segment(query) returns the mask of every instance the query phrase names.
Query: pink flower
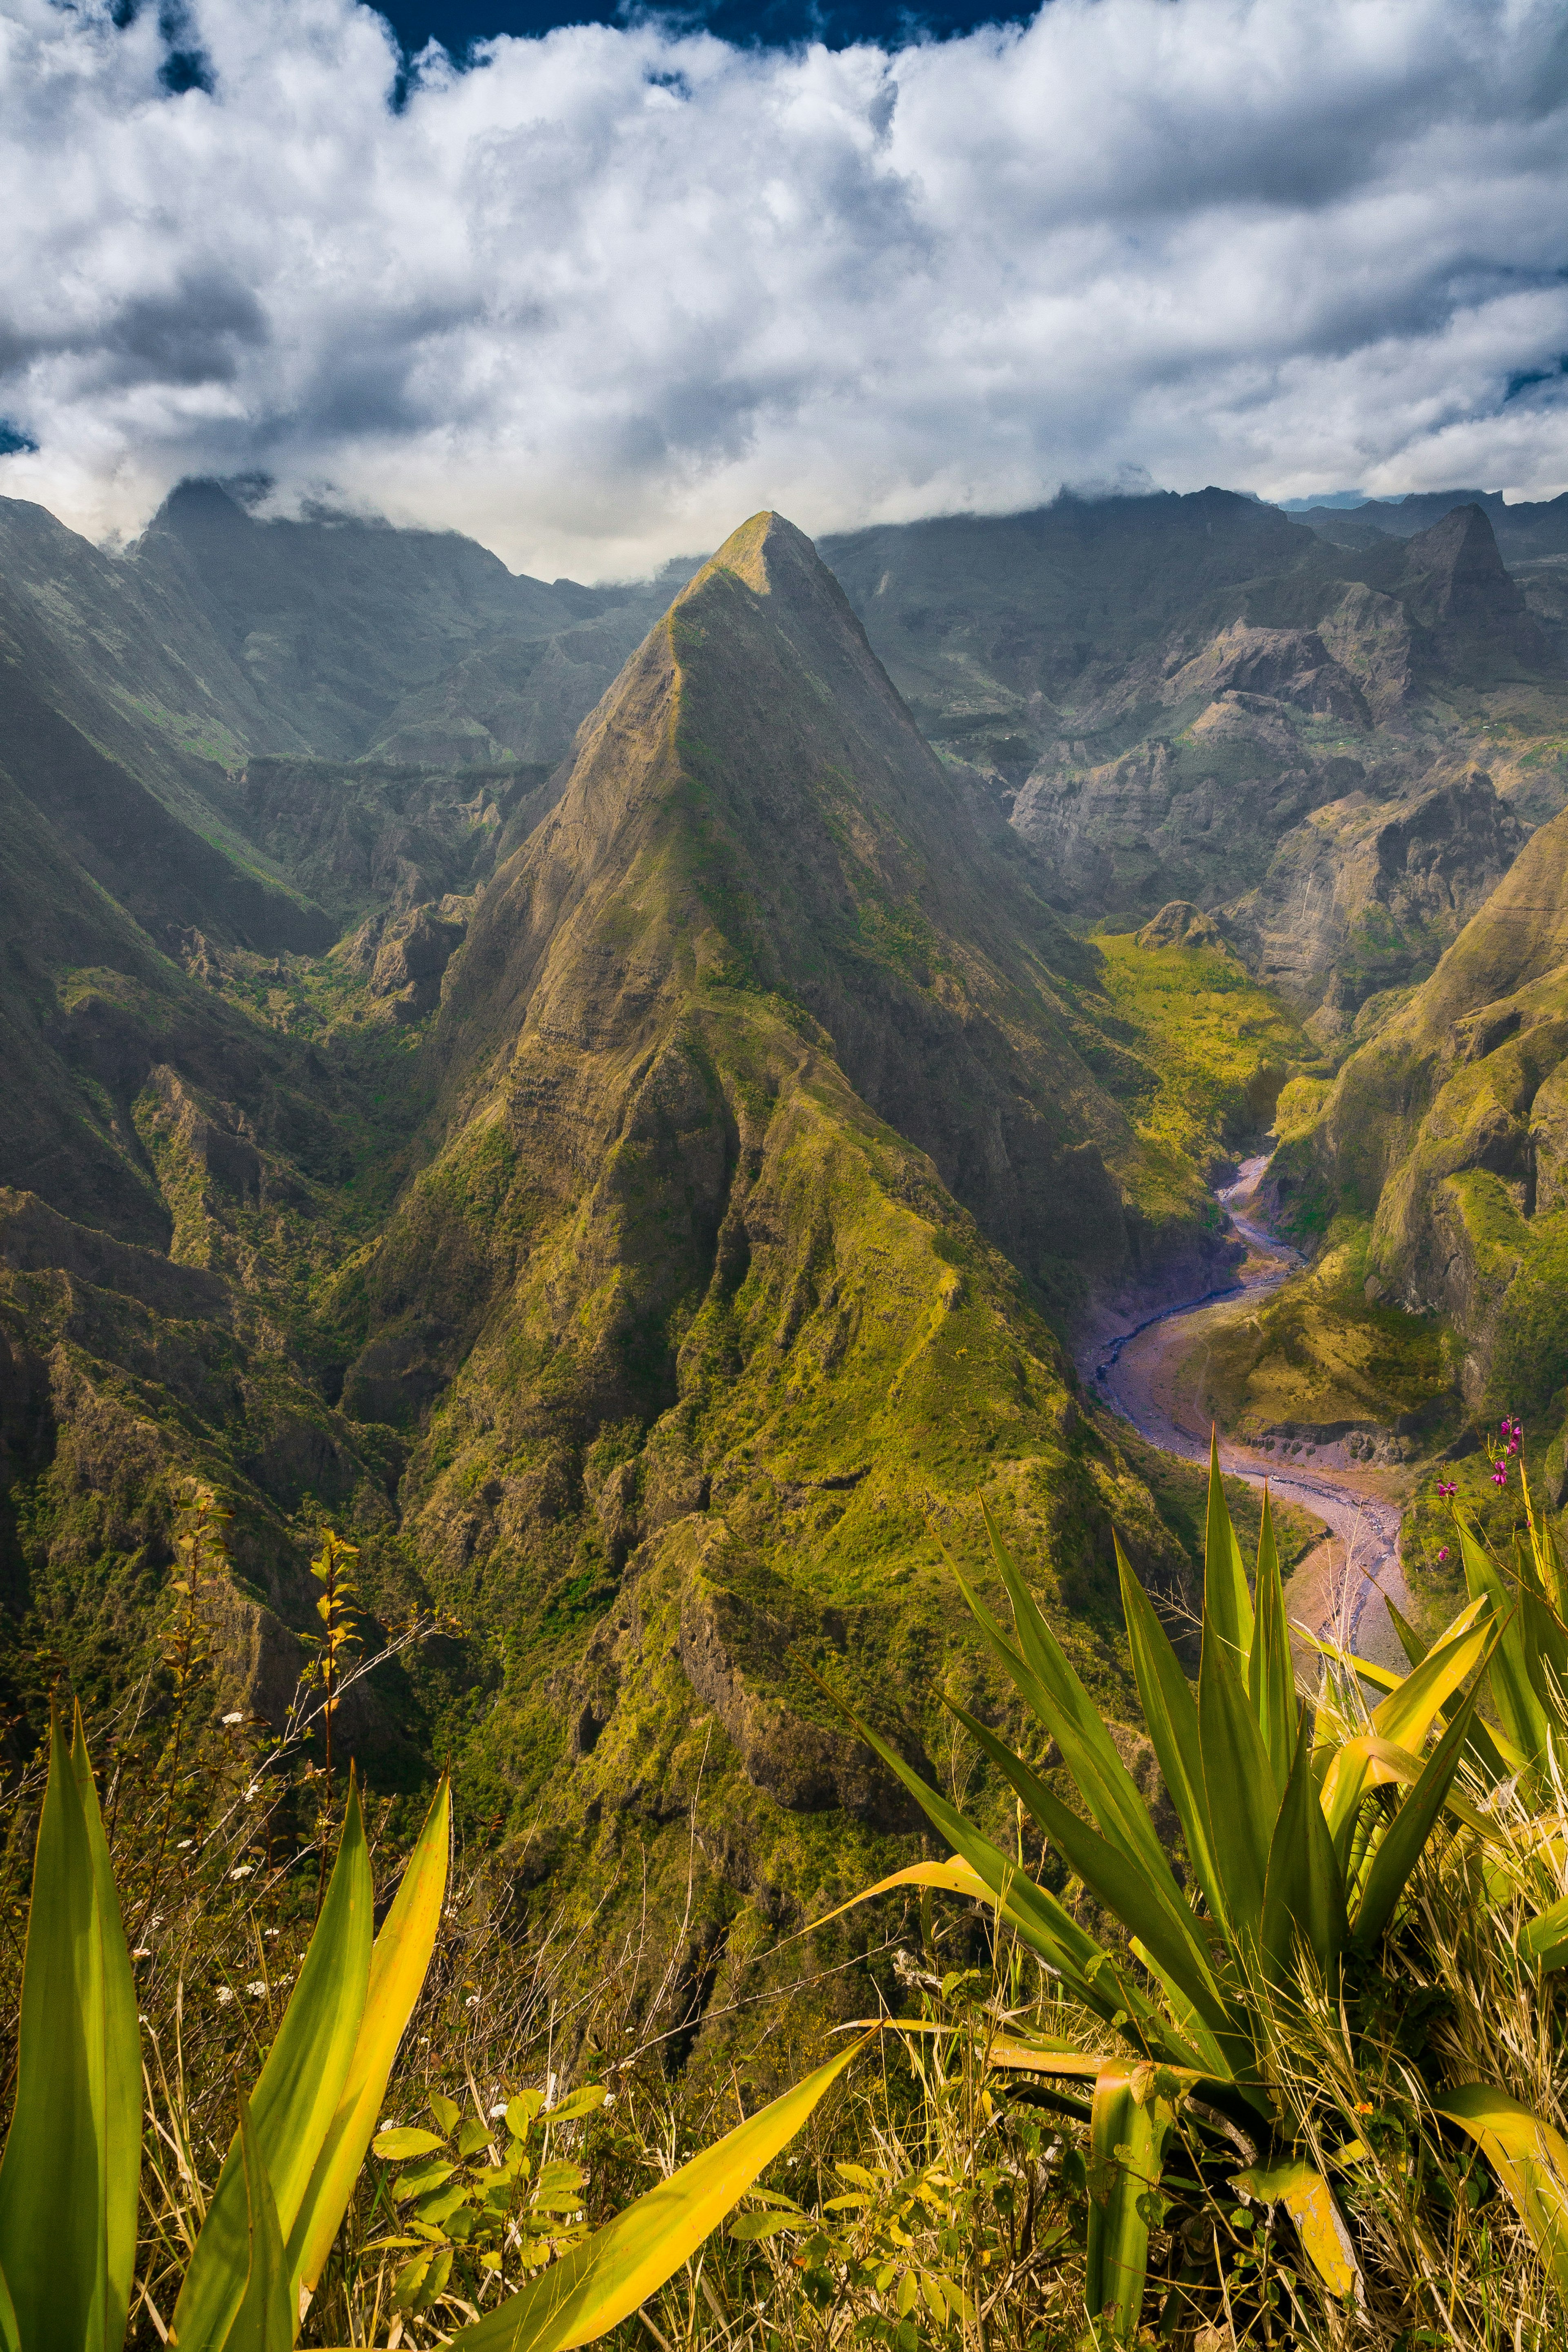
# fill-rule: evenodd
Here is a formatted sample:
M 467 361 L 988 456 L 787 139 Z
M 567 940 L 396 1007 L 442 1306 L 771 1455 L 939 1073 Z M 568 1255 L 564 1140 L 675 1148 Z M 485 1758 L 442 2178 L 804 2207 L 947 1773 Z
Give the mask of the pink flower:
M 1506 1484 L 1507 1475 L 1506 1464 L 1499 1462 L 1492 1472 L 1493 1483 L 1500 1488 Z
M 1447 1561 L 1448 1558 L 1448 1552 L 1447 1548 L 1442 1548 L 1436 1554 L 1437 1562 L 1441 1564 Z

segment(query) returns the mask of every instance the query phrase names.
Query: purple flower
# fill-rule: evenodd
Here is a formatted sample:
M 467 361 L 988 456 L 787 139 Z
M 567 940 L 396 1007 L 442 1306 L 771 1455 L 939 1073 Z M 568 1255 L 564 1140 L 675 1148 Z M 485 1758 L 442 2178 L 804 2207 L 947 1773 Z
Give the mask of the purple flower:
M 1439 1564 L 1445 1563 L 1448 1558 L 1448 1552 L 1447 1547 L 1439 1549 L 1436 1555 L 1436 1559 Z
M 1504 1415 L 1500 1425 L 1502 1433 L 1505 1436 L 1510 1433 L 1510 1416 Z
M 1512 1424 L 1511 1433 L 1514 1440 L 1519 1441 L 1522 1434 L 1521 1423 L 1516 1419 Z
M 1500 1487 L 1503 1486 L 1506 1483 L 1507 1477 L 1507 1468 L 1504 1463 L 1499 1462 L 1494 1468 L 1492 1475 L 1494 1484 Z

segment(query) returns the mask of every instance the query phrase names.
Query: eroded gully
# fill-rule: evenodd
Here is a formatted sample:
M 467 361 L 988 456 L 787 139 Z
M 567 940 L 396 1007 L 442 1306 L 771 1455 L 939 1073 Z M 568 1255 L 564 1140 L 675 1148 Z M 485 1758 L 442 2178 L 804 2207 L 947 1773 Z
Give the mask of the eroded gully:
M 1324 1461 L 1321 1448 L 1309 1467 L 1294 1460 L 1279 1463 L 1258 1449 L 1221 1440 L 1222 1467 L 1258 1487 L 1267 1484 L 1276 1500 L 1300 1504 L 1329 1527 L 1336 1541 L 1315 1553 L 1295 1572 L 1287 1599 L 1292 1618 L 1322 1637 L 1347 1641 L 1362 1654 L 1403 1666 L 1404 1659 L 1383 1601 L 1385 1593 L 1406 1613 L 1410 1605 L 1398 1554 L 1402 1511 L 1387 1492 L 1387 1479 Z M 1300 1254 L 1247 1214 L 1267 1163 L 1262 1157 L 1244 1162 L 1232 1183 L 1215 1192 L 1249 1254 L 1234 1284 L 1194 1301 L 1167 1308 L 1125 1334 L 1100 1341 L 1081 1367 L 1099 1394 L 1147 1441 L 1185 1461 L 1207 1462 L 1210 1437 L 1177 1383 L 1177 1370 L 1210 1333 L 1247 1316 L 1304 1263 Z

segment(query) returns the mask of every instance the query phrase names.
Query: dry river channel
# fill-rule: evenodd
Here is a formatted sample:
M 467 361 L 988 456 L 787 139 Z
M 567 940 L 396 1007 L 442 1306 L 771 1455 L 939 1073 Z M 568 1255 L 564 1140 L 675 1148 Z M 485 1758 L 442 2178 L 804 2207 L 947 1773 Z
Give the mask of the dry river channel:
M 1292 1622 L 1402 1670 L 1405 1662 L 1383 1600 L 1385 1593 L 1408 1615 L 1411 1606 L 1400 1561 L 1401 1511 L 1398 1474 L 1341 1465 L 1339 1446 L 1315 1448 L 1309 1461 L 1279 1460 L 1255 1447 L 1222 1440 L 1222 1468 L 1269 1491 L 1278 1502 L 1298 1504 L 1328 1527 L 1331 1535 L 1300 1564 L 1287 1585 L 1286 1601 Z M 1163 1311 L 1126 1334 L 1102 1341 L 1083 1368 L 1099 1394 L 1149 1442 L 1185 1461 L 1207 1462 L 1210 1433 L 1194 1399 L 1191 1370 L 1207 1338 L 1223 1326 L 1246 1318 L 1304 1263 L 1300 1254 L 1247 1214 L 1268 1161 L 1262 1157 L 1244 1162 L 1233 1182 L 1215 1192 L 1249 1253 L 1233 1286 Z M 1301 1643 L 1298 1662 L 1306 1670 L 1310 1654 Z

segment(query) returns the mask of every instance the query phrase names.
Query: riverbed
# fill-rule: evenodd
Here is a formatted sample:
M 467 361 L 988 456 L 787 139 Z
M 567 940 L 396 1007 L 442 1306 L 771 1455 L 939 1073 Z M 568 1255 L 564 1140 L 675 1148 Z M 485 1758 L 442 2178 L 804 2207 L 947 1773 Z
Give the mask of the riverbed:
M 1219 1454 L 1224 1470 L 1269 1490 L 1278 1501 L 1299 1504 L 1329 1528 L 1331 1535 L 1299 1566 L 1286 1588 L 1290 1618 L 1322 1638 L 1344 1642 L 1363 1655 L 1403 1669 L 1405 1659 L 1384 1601 L 1386 1594 L 1405 1616 L 1413 1613 L 1400 1560 L 1401 1482 L 1394 1472 L 1354 1469 L 1318 1458 L 1280 1463 L 1258 1449 L 1222 1438 Z M 1235 1179 L 1216 1192 L 1248 1255 L 1227 1287 L 1164 1310 L 1126 1334 L 1101 1342 L 1083 1369 L 1100 1396 L 1149 1442 L 1185 1461 L 1207 1463 L 1210 1435 L 1176 1373 L 1213 1331 L 1247 1316 L 1304 1263 L 1300 1252 L 1265 1228 L 1252 1211 L 1267 1157 L 1244 1161 Z M 1301 1644 L 1299 1661 L 1305 1669 L 1311 1654 Z

